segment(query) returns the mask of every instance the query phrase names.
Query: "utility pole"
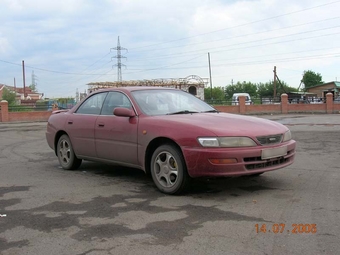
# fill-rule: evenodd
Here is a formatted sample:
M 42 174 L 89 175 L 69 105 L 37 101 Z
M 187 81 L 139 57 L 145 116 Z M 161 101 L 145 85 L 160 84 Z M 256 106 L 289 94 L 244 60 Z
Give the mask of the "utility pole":
M 281 82 L 278 76 L 277 77 L 276 66 L 274 66 L 274 71 L 273 69 L 274 75 L 274 76 L 274 101 L 276 96 L 277 90 L 277 81 L 280 86 L 280 89 L 285 93 L 287 94 L 287 92 L 285 88 Z
M 299 91 L 302 84 L 303 84 L 304 90 L 305 88 L 304 80 L 305 70 L 302 75 L 302 78 L 300 84 L 298 88 L 298 92 Z
M 23 76 L 23 81 L 24 95 L 24 99 L 26 99 L 26 92 L 25 77 L 25 71 L 24 60 L 22 60 L 22 64 Z
M 111 58 L 117 58 L 117 64 L 113 66 L 117 66 L 117 81 L 120 82 L 122 81 L 122 77 L 121 68 L 123 66 L 127 66 L 123 64 L 122 65 L 121 60 L 122 58 L 126 58 L 127 57 L 123 56 L 122 57 L 121 50 L 125 50 L 128 51 L 127 49 L 120 46 L 120 42 L 119 37 L 118 35 L 118 40 L 117 47 L 113 48 L 111 48 L 111 50 L 115 50 L 117 51 L 117 55 Z
M 277 78 L 276 70 L 276 66 L 274 66 L 274 71 L 273 69 L 274 75 L 274 85 L 273 83 L 274 87 L 274 91 L 273 96 L 275 100 L 276 94 L 276 76 Z
M 209 64 L 209 68 L 210 82 L 210 99 L 212 99 L 212 80 L 211 69 L 210 58 L 210 54 L 208 51 L 208 58 Z

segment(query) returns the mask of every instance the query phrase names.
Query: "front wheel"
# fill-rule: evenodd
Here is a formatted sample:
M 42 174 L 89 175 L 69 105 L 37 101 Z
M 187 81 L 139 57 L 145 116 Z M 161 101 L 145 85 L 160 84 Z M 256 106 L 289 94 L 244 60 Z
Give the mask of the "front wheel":
M 78 168 L 81 164 L 82 160 L 77 158 L 75 154 L 70 140 L 68 136 L 67 135 L 63 135 L 59 138 L 57 146 L 57 154 L 59 162 L 63 169 L 68 170 L 73 170 Z
M 162 192 L 166 194 L 179 194 L 185 190 L 189 184 L 190 178 L 187 172 L 185 161 L 181 152 L 178 148 L 169 144 L 158 146 L 154 152 L 151 159 L 151 174 L 154 182 L 158 189 Z

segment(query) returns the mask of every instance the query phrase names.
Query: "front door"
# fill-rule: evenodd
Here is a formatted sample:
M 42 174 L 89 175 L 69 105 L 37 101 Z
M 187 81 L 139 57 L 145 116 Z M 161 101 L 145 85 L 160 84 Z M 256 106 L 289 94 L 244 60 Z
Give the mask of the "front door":
M 134 166 L 138 165 L 137 154 L 137 136 L 138 118 L 137 116 L 131 117 L 122 117 L 113 115 L 113 111 L 115 107 L 123 107 L 132 109 L 131 102 L 125 94 L 118 92 L 109 92 L 104 103 L 101 114 L 96 120 L 95 129 L 95 137 L 96 149 L 98 158 L 105 159 L 128 165 Z

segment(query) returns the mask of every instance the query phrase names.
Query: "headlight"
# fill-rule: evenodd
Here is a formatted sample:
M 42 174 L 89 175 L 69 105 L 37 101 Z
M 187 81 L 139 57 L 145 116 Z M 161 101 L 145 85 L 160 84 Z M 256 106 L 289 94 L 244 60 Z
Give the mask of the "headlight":
M 284 142 L 291 140 L 292 138 L 290 130 L 289 130 L 284 134 L 283 141 Z
M 256 143 L 251 139 L 247 137 L 208 137 L 206 138 L 198 138 L 199 143 L 204 147 L 247 147 L 256 146 Z
M 219 144 L 218 139 L 216 138 L 198 138 L 199 143 L 204 147 L 220 147 Z

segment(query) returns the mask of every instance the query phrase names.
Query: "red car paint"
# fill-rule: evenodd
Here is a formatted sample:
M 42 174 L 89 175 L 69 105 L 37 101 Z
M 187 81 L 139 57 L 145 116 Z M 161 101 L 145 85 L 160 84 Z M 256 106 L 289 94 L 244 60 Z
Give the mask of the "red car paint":
M 283 168 L 293 163 L 295 154 L 296 141 L 290 140 L 274 144 L 262 145 L 258 142 L 257 137 L 280 135 L 284 135 L 288 128 L 279 123 L 259 118 L 218 112 L 201 112 L 195 113 L 150 115 L 138 104 L 134 95 L 136 91 L 152 92 L 152 90 L 167 91 L 176 89 L 148 87 L 124 87 L 97 91 L 91 94 L 84 100 L 71 109 L 65 112 L 61 111 L 54 112 L 49 119 L 47 128 L 46 137 L 49 146 L 56 151 L 57 140 L 61 133 L 66 133 L 69 137 L 73 146 L 75 155 L 81 159 L 116 163 L 127 166 L 139 168 L 145 171 L 150 168 L 150 162 L 146 152 L 156 149 L 151 146 L 156 139 L 166 139 L 179 147 L 183 155 L 188 173 L 192 177 L 213 177 L 250 175 Z M 82 114 L 77 112 L 80 106 L 92 96 L 98 93 L 106 93 L 111 91 L 122 92 L 130 101 L 131 107 L 126 110 L 117 107 L 117 115 L 121 110 L 125 112 L 125 116 L 105 115 L 97 114 Z M 257 145 L 250 147 L 225 148 L 203 147 L 198 141 L 198 137 L 241 137 L 250 137 Z M 282 155 L 268 159 L 261 159 L 262 150 L 286 147 L 287 151 L 286 155 Z M 211 163 L 211 159 L 234 159 L 235 163 L 221 164 Z M 126 116 L 127 111 L 131 116 Z

